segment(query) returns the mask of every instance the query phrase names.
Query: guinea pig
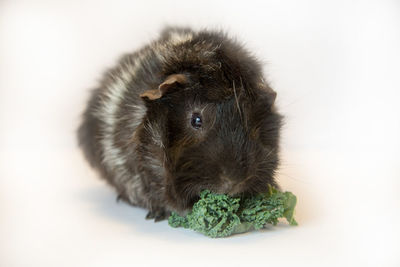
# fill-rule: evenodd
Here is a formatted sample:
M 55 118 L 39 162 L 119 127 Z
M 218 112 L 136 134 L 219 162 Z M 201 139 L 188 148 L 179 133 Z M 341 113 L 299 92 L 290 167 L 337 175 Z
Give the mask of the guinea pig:
M 149 210 L 146 218 L 158 221 L 166 218 L 172 210 L 184 215 L 199 198 L 200 192 L 205 189 L 218 193 L 243 196 L 267 191 L 269 185 L 278 186 L 274 178 L 279 161 L 279 139 L 282 118 L 274 105 L 276 94 L 264 78 L 261 63 L 240 44 L 223 32 L 205 30 L 195 31 L 188 28 L 168 27 L 162 31 L 159 38 L 135 52 L 123 56 L 115 67 L 107 71 L 97 89 L 93 90 L 78 131 L 79 144 L 90 164 L 117 190 L 118 198 L 132 204 Z

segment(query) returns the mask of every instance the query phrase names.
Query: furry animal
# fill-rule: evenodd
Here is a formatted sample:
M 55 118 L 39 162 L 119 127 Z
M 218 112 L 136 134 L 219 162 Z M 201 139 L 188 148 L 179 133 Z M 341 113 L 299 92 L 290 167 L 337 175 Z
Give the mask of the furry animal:
M 205 30 L 195 31 L 188 28 L 165 28 L 159 38 L 135 52 L 122 57 L 117 65 L 106 73 L 99 87 L 93 91 L 83 116 L 83 121 L 78 131 L 79 143 L 87 159 L 117 191 L 120 198 L 133 205 L 149 209 L 148 218 L 153 218 L 157 221 L 165 218 L 173 211 L 183 214 L 198 200 L 200 192 L 205 189 L 231 195 L 242 195 L 268 191 L 268 184 L 277 187 L 274 176 L 278 164 L 279 138 L 282 117 L 277 111 L 274 103 L 276 95 L 263 77 L 261 64 L 240 44 L 222 32 Z

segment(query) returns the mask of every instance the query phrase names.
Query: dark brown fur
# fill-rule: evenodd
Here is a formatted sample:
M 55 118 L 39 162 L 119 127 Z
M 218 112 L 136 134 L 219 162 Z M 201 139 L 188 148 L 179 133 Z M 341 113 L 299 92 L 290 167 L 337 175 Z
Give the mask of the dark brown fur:
M 135 53 L 124 56 L 117 67 L 108 72 L 99 89 L 94 91 L 84 114 L 84 120 L 79 130 L 79 141 L 91 165 L 99 169 L 104 177 L 117 189 L 121 197 L 130 203 L 149 209 L 149 218 L 163 219 L 171 211 L 183 212 L 191 207 L 198 198 L 200 192 L 205 189 L 233 195 L 265 192 L 269 184 L 277 186 L 273 176 L 278 165 L 279 138 L 281 119 L 274 105 L 276 94 L 264 80 L 260 63 L 239 44 L 220 32 L 206 31 L 195 32 L 184 28 L 168 28 L 162 33 L 161 38 Z M 203 123 L 200 129 L 192 128 L 190 116 L 194 113 L 200 113 Z M 124 89 L 120 99 L 108 96 L 116 84 L 123 85 Z M 126 79 L 128 66 L 136 66 L 131 79 Z M 106 109 L 107 102 L 115 104 L 112 108 Z M 170 78 L 177 74 L 181 75 L 175 81 Z

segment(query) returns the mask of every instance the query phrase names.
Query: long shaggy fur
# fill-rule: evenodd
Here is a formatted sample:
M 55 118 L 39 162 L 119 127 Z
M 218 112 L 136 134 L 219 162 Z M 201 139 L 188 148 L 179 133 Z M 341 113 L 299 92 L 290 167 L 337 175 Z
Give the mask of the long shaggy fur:
M 79 143 L 91 165 L 99 170 L 102 176 L 116 189 L 121 198 L 132 204 L 149 209 L 149 217 L 164 218 L 171 211 L 185 212 L 197 199 L 201 190 L 205 189 L 228 194 L 250 194 L 267 190 L 269 184 L 275 185 L 274 174 L 278 164 L 279 138 L 281 119 L 274 105 L 276 93 L 271 89 L 263 77 L 260 63 L 239 44 L 222 32 L 206 31 L 196 32 L 186 28 L 167 28 L 161 34 L 160 38 L 134 53 L 123 56 L 115 67 L 107 72 L 99 87 L 93 91 L 78 132 Z M 193 113 L 202 117 L 202 125 L 199 130 L 190 125 Z M 163 92 L 161 97 L 148 98 L 155 92 Z M 178 73 L 184 80 L 171 80 Z

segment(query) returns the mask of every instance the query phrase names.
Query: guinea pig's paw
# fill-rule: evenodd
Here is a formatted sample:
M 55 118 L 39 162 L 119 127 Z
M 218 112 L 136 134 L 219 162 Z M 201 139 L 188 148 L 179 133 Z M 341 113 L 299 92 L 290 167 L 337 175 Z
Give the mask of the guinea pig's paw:
M 150 210 L 146 216 L 146 219 L 154 219 L 155 222 L 161 221 L 166 219 L 170 216 L 170 212 L 167 212 L 165 209 L 161 208 L 155 208 L 157 209 Z

